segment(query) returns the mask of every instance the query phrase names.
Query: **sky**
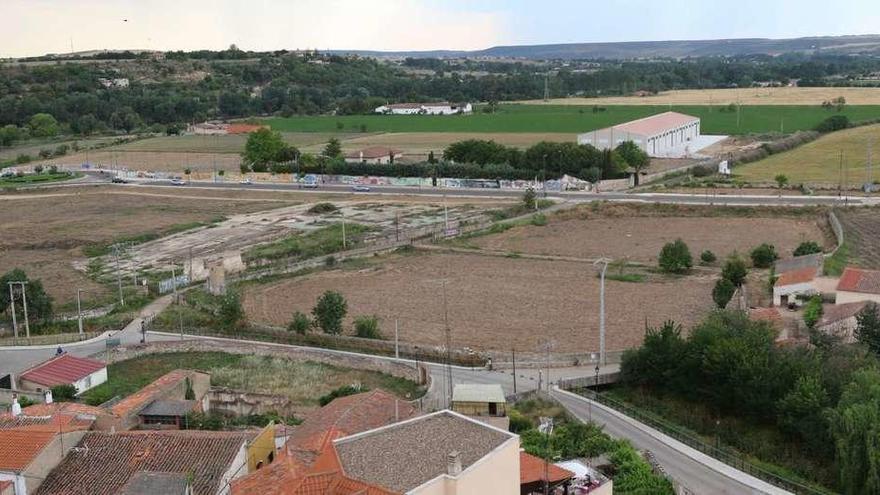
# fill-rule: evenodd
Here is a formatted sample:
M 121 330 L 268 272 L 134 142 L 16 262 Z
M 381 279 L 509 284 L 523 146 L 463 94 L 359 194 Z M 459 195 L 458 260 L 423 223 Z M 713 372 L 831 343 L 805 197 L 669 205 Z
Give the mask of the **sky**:
M 781 38 L 822 35 L 873 34 L 880 32 L 880 1 L 874 0 L 662 0 L 210 0 L 0 0 L 3 21 L 0 31 L 0 58 L 101 49 L 137 49 L 170 50 L 224 49 L 233 44 L 244 50 L 306 49 L 419 50 L 447 49 L 462 50 L 484 49 L 492 46 L 558 43 L 737 38 Z

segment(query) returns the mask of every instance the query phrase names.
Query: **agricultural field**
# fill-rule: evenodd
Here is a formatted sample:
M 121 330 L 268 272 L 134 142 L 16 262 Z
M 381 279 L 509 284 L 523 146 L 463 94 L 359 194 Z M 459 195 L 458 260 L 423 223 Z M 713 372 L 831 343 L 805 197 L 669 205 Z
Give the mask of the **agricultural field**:
M 243 297 L 246 314 L 251 321 L 285 327 L 295 311 L 309 312 L 319 296 L 326 290 L 339 290 L 348 301 L 347 328 L 356 315 L 378 315 L 385 336 L 393 335 L 394 319 L 399 319 L 401 341 L 442 347 L 445 341 L 442 279 L 446 281 L 447 303 L 453 346 L 487 350 L 537 351 L 550 338 L 556 351 L 568 353 L 594 351 L 598 348 L 599 279 L 590 263 L 540 260 L 466 253 L 442 254 L 416 253 L 383 257 L 358 270 L 332 270 L 266 284 L 245 286 Z M 656 324 L 671 318 L 690 326 L 712 307 L 710 291 L 715 277 L 707 275 L 678 278 L 657 277 L 640 283 L 607 281 L 608 350 L 621 350 L 641 344 L 645 322 Z
M 721 134 L 726 135 L 777 132 L 789 132 L 812 129 L 824 119 L 839 112 L 820 107 L 821 101 L 811 105 L 762 105 L 744 106 L 738 111 L 725 111 L 726 102 L 710 105 L 607 105 L 593 111 L 593 103 L 583 100 L 587 105 L 538 105 L 504 104 L 493 114 L 481 113 L 479 107 L 473 115 L 438 116 L 374 115 L 328 116 L 296 116 L 288 118 L 271 118 L 264 121 L 275 130 L 286 132 L 332 132 L 342 126 L 342 131 L 364 127 L 368 132 L 394 132 L 401 133 L 424 132 L 488 133 L 581 133 L 671 110 L 701 117 L 703 134 Z M 840 113 L 855 121 L 880 118 L 880 105 L 847 105 Z
M 680 208 L 678 213 L 674 210 L 657 213 L 644 206 L 612 204 L 594 210 L 590 207 L 581 207 L 574 211 L 564 211 L 551 217 L 545 226 L 524 225 L 515 227 L 499 234 L 471 239 L 467 243 L 482 249 L 529 254 L 562 256 L 592 259 L 607 256 L 632 262 L 656 265 L 658 252 L 664 244 L 679 238 L 686 242 L 695 257 L 704 250 L 711 250 L 720 260 L 736 252 L 745 256 L 756 246 L 764 242 L 772 243 L 782 256 L 790 255 L 800 242 L 811 239 L 832 249 L 833 242 L 824 232 L 825 219 L 817 215 L 788 218 L 755 211 L 754 217 L 714 216 L 699 216 L 701 208 Z
M 880 211 L 876 208 L 852 208 L 836 211 L 844 231 L 846 262 L 863 268 L 880 269 Z
M 548 102 L 538 100 L 524 101 L 519 103 L 531 104 L 560 105 L 721 105 L 738 102 L 742 105 L 817 105 L 843 95 L 848 105 L 880 105 L 880 88 L 854 87 L 792 87 L 756 88 L 725 89 L 677 90 L 660 92 L 656 95 L 642 97 L 632 96 L 589 98 L 564 98 L 552 99 Z
M 792 184 L 812 184 L 836 187 L 841 182 L 857 187 L 868 181 L 880 181 L 880 172 L 871 172 L 866 169 L 870 146 L 875 148 L 873 162 L 880 166 L 880 124 L 848 129 L 827 134 L 816 140 L 789 151 L 773 155 L 759 161 L 739 166 L 734 169 L 734 174 L 746 181 L 772 183 L 778 174 L 785 174 Z M 841 157 L 844 165 L 842 174 L 840 169 Z
M 108 368 L 108 382 L 92 389 L 84 395 L 87 401 L 99 402 L 100 398 L 129 395 L 166 373 L 179 368 L 200 370 L 211 373 L 211 385 L 258 393 L 282 395 L 288 397 L 297 410 L 307 410 L 317 407 L 319 398 L 339 387 L 358 383 L 369 389 L 382 388 L 403 397 L 417 397 L 422 394 L 420 388 L 413 382 L 377 372 L 347 368 L 315 362 L 265 356 L 256 356 L 215 352 L 180 352 L 151 354 L 111 364 Z

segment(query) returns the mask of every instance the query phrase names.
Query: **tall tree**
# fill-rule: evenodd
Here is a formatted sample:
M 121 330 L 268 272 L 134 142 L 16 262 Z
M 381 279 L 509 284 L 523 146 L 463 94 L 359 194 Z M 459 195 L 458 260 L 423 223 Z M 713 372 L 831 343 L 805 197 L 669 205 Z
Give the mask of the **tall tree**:
M 20 269 L 13 269 L 0 277 L 0 311 L 7 314 L 11 319 L 11 314 L 9 314 L 10 304 L 9 282 L 16 281 L 28 282 L 25 285 L 25 295 L 27 299 L 29 317 L 45 321 L 49 320 L 52 315 L 52 299 L 45 291 L 40 280 L 35 280 L 29 279 L 24 271 Z M 22 296 L 16 291 L 16 313 L 17 317 L 23 317 Z
M 266 128 L 262 128 L 250 134 L 245 145 L 245 150 L 242 155 L 244 162 L 251 166 L 254 171 L 259 172 L 267 170 L 268 164 L 280 161 L 279 158 L 284 158 L 288 147 L 281 137 L 280 133 L 272 131 Z
M 868 304 L 856 315 L 857 325 L 855 332 L 855 336 L 858 341 L 869 348 L 875 355 L 880 355 L 880 306 L 873 302 Z
M 634 172 L 634 185 L 638 185 L 641 172 L 650 165 L 650 158 L 647 153 L 640 148 L 632 141 L 623 141 L 615 150 L 621 158 Z
M 322 153 L 325 157 L 333 159 L 340 158 L 342 155 L 342 149 L 340 141 L 334 137 L 329 140 L 324 149 Z
M 853 380 L 846 388 L 837 405 L 829 414 L 829 423 L 837 455 L 837 462 L 839 466 L 839 483 L 843 493 L 849 495 L 875 494 L 880 493 L 880 419 L 880 373 L 875 369 L 863 369 L 853 374 Z

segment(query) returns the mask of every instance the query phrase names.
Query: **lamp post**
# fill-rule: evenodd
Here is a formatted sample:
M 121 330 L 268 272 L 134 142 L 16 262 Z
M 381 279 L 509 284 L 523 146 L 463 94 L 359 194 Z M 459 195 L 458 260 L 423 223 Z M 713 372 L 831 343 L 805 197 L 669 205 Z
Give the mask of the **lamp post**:
M 603 365 L 606 364 L 605 337 L 605 276 L 610 259 L 603 257 L 598 259 L 594 262 L 594 266 L 600 266 L 600 335 L 599 364 Z

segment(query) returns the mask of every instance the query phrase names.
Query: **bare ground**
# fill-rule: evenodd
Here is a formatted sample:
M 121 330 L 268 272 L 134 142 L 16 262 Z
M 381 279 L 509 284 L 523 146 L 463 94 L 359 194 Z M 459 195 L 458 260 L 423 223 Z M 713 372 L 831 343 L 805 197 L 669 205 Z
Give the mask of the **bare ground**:
M 399 318 L 401 341 L 441 346 L 445 343 L 442 278 L 447 280 L 448 313 L 453 346 L 478 349 L 535 351 L 549 339 L 554 342 L 554 352 L 582 352 L 598 350 L 598 306 L 599 282 L 591 265 L 586 263 L 550 261 L 466 254 L 418 254 L 385 258 L 382 263 L 356 272 L 337 270 L 247 288 L 243 298 L 247 314 L 253 321 L 284 326 L 296 310 L 308 313 L 324 290 L 339 290 L 348 301 L 348 327 L 353 316 L 374 314 L 380 317 L 384 335 L 393 337 L 394 319 Z M 673 318 L 689 327 L 712 308 L 711 296 L 712 277 L 692 276 L 640 283 L 607 281 L 608 350 L 628 349 L 641 343 L 646 323 L 654 325 Z

